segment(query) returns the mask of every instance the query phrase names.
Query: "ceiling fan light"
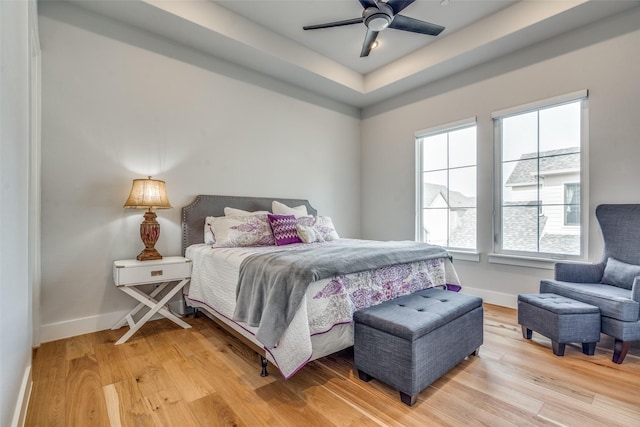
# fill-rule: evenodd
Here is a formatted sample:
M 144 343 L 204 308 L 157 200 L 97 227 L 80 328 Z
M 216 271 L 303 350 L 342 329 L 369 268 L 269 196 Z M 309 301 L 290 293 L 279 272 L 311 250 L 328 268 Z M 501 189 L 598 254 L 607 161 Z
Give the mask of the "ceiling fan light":
M 370 30 L 378 32 L 383 30 L 388 27 L 392 19 L 387 15 L 383 13 L 378 13 L 380 14 L 375 14 L 368 17 L 365 22 L 366 25 Z

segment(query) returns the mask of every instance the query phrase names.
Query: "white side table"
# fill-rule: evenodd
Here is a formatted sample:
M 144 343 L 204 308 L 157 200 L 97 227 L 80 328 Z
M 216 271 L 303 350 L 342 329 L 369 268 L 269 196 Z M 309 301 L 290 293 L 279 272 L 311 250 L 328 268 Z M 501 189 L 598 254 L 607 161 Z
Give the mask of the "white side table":
M 121 290 L 137 300 L 139 304 L 120 320 L 111 330 L 115 330 L 127 323 L 131 329 L 114 344 L 118 345 L 125 342 L 149 320 L 154 314 L 158 313 L 184 328 L 190 328 L 191 326 L 173 314 L 163 306 L 190 281 L 192 264 L 190 259 L 174 256 L 151 261 L 140 261 L 133 259 L 115 261 L 113 267 L 113 276 L 115 285 Z M 137 286 L 150 284 L 160 284 L 147 294 L 141 291 Z M 135 323 L 133 316 L 145 306 L 151 309 Z M 155 297 L 171 283 L 176 283 L 161 300 L 157 301 Z

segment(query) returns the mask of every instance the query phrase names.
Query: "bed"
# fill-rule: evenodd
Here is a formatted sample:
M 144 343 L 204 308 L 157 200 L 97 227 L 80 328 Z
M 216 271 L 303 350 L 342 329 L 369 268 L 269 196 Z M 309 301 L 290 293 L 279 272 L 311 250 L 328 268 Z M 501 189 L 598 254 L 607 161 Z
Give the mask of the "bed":
M 459 289 L 459 281 L 448 254 L 440 248 L 432 248 L 429 256 L 421 256 L 416 249 L 410 258 L 389 258 L 383 267 L 365 263 L 366 267 L 356 268 L 359 251 L 389 254 L 394 253 L 386 247 L 392 245 L 417 247 L 417 242 L 380 242 L 339 238 L 329 218 L 320 216 L 307 200 L 293 199 L 200 195 L 190 204 L 182 208 L 182 253 L 193 262 L 191 283 L 183 290 L 186 306 L 203 313 L 240 338 L 261 357 L 264 376 L 268 359 L 276 366 L 284 378 L 288 379 L 309 362 L 347 348 L 353 345 L 352 315 L 356 310 L 428 287 L 440 286 Z M 311 227 L 312 239 L 314 227 L 319 241 L 328 229 L 318 226 L 323 220 L 331 225 L 325 241 L 310 243 L 288 242 L 279 246 L 267 242 L 238 246 L 233 243 L 225 245 L 220 239 L 213 244 L 205 226 L 214 223 L 222 237 L 221 224 L 243 220 L 256 222 L 247 212 L 255 213 L 261 223 L 267 215 L 259 212 L 271 212 L 274 201 L 302 213 L 298 216 L 280 216 L 275 219 L 307 225 L 298 227 L 299 233 Z M 317 262 L 324 257 L 333 260 L 328 264 L 344 265 L 352 269 L 343 274 L 327 272 L 313 266 L 313 274 L 300 274 L 303 285 L 290 289 L 290 278 L 297 270 L 290 266 L 302 259 Z M 279 265 L 281 270 L 271 274 L 267 269 Z M 270 278 L 278 285 L 259 283 Z M 277 303 L 274 309 L 268 309 L 274 298 Z M 286 297 L 271 295 L 286 291 Z M 347 257 L 334 254 L 348 253 Z M 258 266 L 250 270 L 251 263 Z

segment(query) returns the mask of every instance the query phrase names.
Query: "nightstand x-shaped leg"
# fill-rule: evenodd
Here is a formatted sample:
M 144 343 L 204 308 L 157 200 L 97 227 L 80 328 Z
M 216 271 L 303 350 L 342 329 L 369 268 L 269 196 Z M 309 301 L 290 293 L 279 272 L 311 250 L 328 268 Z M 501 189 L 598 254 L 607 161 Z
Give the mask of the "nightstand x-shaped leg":
M 186 285 L 189 279 L 184 279 L 170 290 L 160 301 L 155 300 L 155 296 L 165 289 L 170 282 L 163 283 L 156 288 L 148 295 L 133 286 L 123 286 L 119 288 L 140 302 L 137 306 L 124 316 L 111 330 L 119 329 L 126 323 L 130 326 L 130 330 L 121 337 L 115 344 L 118 345 L 125 342 L 136 332 L 154 315 L 158 313 L 184 328 L 190 328 L 191 326 L 173 314 L 163 306 L 180 290 Z M 151 308 L 138 322 L 134 322 L 133 317 L 144 306 Z

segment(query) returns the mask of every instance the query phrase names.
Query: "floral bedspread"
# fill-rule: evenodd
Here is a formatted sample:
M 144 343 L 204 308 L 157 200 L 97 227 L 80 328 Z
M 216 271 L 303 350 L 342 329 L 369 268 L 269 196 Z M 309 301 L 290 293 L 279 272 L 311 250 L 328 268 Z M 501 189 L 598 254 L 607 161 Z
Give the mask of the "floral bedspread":
M 449 261 L 443 258 L 439 258 L 408 264 L 397 265 L 333 278 L 318 291 L 311 296 L 311 301 L 307 300 L 307 307 L 310 331 L 312 335 L 329 331 L 334 325 L 352 322 L 353 312 L 370 306 L 424 289 L 436 286 L 444 287 L 448 284 L 458 284 L 457 276 L 453 270 Z

